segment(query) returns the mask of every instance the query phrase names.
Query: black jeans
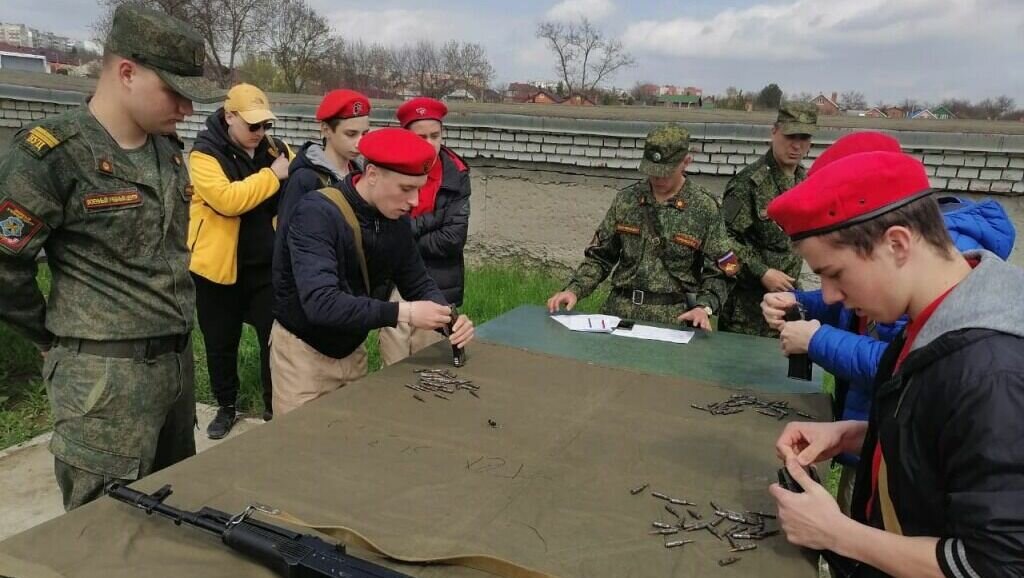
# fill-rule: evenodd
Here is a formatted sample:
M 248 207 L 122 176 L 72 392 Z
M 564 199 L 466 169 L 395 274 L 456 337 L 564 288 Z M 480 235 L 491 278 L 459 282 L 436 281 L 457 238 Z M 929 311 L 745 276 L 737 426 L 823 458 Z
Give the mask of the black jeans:
M 260 343 L 260 371 L 263 394 L 264 408 L 272 408 L 272 387 L 269 363 L 269 337 L 273 319 L 272 310 L 273 290 L 271 280 L 271 266 L 239 267 L 236 283 L 232 285 L 222 285 L 193 274 L 196 290 L 196 302 L 199 324 L 204 338 L 208 369 L 212 392 L 220 406 L 235 406 L 240 384 L 238 373 L 238 351 L 243 322 L 248 323 L 255 328 Z

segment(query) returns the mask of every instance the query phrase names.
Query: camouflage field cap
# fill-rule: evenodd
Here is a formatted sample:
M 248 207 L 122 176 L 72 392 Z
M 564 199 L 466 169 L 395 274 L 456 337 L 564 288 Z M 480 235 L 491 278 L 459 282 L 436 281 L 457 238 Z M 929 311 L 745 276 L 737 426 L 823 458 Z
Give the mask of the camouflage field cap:
M 670 123 L 650 131 L 645 142 L 643 156 L 639 168 L 640 172 L 646 175 L 656 177 L 665 177 L 674 172 L 689 152 L 689 134 L 687 130 L 675 123 Z
M 790 103 L 783 103 L 780 107 L 778 113 L 777 122 L 783 135 L 788 135 L 801 134 L 814 135 L 817 130 L 818 110 L 815 104 L 809 103 L 803 103 L 794 102 Z
M 182 21 L 161 12 L 129 5 L 121 5 L 115 10 L 110 31 L 105 44 L 105 50 L 136 62 L 154 71 L 175 92 L 196 102 L 205 103 L 217 102 L 224 97 L 224 92 L 202 76 L 205 59 L 205 47 L 203 39 L 193 27 Z

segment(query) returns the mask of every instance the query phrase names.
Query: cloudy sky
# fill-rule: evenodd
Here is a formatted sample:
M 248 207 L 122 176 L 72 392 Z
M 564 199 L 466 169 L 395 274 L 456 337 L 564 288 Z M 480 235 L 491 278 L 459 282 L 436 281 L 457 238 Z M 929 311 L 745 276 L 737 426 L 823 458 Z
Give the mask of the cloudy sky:
M 861 90 L 871 104 L 910 97 L 931 102 L 951 97 L 976 99 L 1007 94 L 1024 107 L 1024 0 L 516 0 L 437 0 L 433 1 L 377 0 L 371 3 L 342 0 L 309 0 L 344 37 L 398 44 L 422 39 L 474 41 L 485 45 L 497 72 L 497 82 L 555 79 L 553 61 L 542 42 L 533 37 L 538 22 L 550 19 L 572 19 L 584 14 L 608 33 L 621 39 L 639 64 L 613 78 L 614 85 L 628 88 L 638 80 L 703 87 L 709 93 L 721 92 L 730 85 L 753 91 L 775 81 L 788 93 Z M 99 10 L 96 0 L 1 0 L 0 21 L 17 22 L 85 38 Z

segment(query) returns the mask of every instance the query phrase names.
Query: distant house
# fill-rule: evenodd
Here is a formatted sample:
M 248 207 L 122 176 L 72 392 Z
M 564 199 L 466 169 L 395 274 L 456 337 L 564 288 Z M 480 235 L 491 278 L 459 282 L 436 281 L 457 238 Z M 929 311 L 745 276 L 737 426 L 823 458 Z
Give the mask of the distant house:
M 924 109 L 917 112 L 910 116 L 911 119 L 916 119 L 935 120 L 939 118 L 929 109 Z
M 539 88 L 531 84 L 514 82 L 509 84 L 504 96 L 507 101 L 523 103 L 535 95 Z
M 837 93 L 833 92 L 831 99 L 822 93 L 810 101 L 817 106 L 820 115 L 825 115 L 832 116 L 840 114 L 841 108 L 837 103 Z
M 474 102 L 477 100 L 475 96 L 466 89 L 458 89 L 443 97 L 442 100 L 449 102 Z
M 501 102 L 502 98 L 502 94 L 497 91 L 488 88 L 483 90 L 482 95 L 482 101 L 489 103 L 497 103 Z
M 866 112 L 864 116 L 871 118 L 887 118 L 886 114 L 883 110 L 878 107 L 874 107 Z
M 557 96 L 552 94 L 545 90 L 534 88 L 533 93 L 521 102 L 531 104 L 558 104 L 562 101 Z
M 951 119 L 955 119 L 957 117 L 946 107 L 941 105 L 931 110 L 932 114 L 938 119 L 945 120 Z
M 702 97 L 698 95 L 664 95 L 657 98 L 657 104 L 663 106 L 673 108 L 698 108 L 702 107 Z
M 559 104 L 569 106 L 596 106 L 596 103 L 592 100 L 582 95 L 577 94 L 569 97 L 556 104 Z
M 865 109 L 847 109 L 842 111 L 844 116 L 863 117 L 867 117 L 869 110 Z
M 885 107 L 882 111 L 887 118 L 894 119 L 901 119 L 906 117 L 906 110 L 900 107 L 896 106 L 892 106 L 888 107 Z
M 686 95 L 695 96 L 702 96 L 703 91 L 701 88 L 690 86 L 683 88 L 682 94 Z

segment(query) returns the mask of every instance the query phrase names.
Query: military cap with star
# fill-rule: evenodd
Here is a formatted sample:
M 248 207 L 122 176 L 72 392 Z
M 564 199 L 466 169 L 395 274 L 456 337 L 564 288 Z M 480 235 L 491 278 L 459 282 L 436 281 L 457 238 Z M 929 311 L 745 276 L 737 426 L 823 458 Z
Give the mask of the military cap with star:
M 777 123 L 782 134 L 787 135 L 805 134 L 813 136 L 817 132 L 818 110 L 814 103 L 786 102 L 781 105 L 778 112 Z
M 687 130 L 675 123 L 670 123 L 650 131 L 645 142 L 643 155 L 639 168 L 640 172 L 649 176 L 658 177 L 666 177 L 676 170 L 678 166 L 689 153 L 689 134 Z

